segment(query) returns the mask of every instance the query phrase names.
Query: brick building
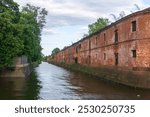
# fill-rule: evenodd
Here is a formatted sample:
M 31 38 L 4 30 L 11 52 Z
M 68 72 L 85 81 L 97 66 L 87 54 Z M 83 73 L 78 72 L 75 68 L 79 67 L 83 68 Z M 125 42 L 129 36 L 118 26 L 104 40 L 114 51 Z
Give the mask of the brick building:
M 136 87 L 145 88 L 150 88 L 150 8 L 148 8 L 141 11 L 136 12 L 125 17 L 115 22 L 93 34 L 89 36 L 84 38 L 77 42 L 65 48 L 55 55 L 53 57 L 53 61 L 57 62 L 58 63 L 63 63 L 61 62 L 68 64 L 79 63 L 77 64 L 85 65 L 90 67 L 94 67 L 98 68 L 101 73 L 100 77 L 109 80 L 123 84 Z
M 114 66 L 137 69 L 149 69 L 150 67 L 150 8 L 147 8 L 147 9 L 131 14 L 115 22 L 94 34 L 84 38 L 79 41 L 68 47 L 67 47 L 61 51 L 54 57 L 54 61 L 60 62 L 64 62 L 68 64 L 77 63 L 96 67 L 103 66 Z

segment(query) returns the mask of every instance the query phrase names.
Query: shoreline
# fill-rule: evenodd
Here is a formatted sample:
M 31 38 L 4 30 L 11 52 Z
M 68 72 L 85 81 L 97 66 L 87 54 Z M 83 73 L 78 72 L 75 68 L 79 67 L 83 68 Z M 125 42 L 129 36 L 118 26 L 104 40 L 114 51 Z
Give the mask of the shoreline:
M 110 81 L 110 82 L 119 84 L 135 88 L 146 89 L 150 89 L 150 72 L 148 71 L 139 71 L 129 70 L 125 69 L 125 70 L 117 68 L 118 67 L 110 67 L 112 68 L 104 67 L 91 67 L 78 64 L 70 64 L 51 62 L 53 61 L 49 62 L 48 63 L 56 65 L 62 67 L 71 71 L 73 71 L 83 73 L 87 75 L 90 75 L 101 79 L 102 80 Z

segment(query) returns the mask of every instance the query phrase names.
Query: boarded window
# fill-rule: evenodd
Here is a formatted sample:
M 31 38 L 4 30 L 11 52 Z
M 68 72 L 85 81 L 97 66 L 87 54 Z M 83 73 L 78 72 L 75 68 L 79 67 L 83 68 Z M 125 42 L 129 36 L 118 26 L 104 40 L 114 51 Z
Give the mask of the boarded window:
M 97 35 L 96 37 L 95 43 L 97 46 L 98 37 L 97 39 Z
M 88 56 L 89 60 L 90 61 L 88 61 L 90 65 L 91 63 L 91 56 L 90 55 Z
M 136 50 L 132 50 L 132 57 L 135 58 L 136 58 L 137 55 Z
M 79 44 L 79 49 L 81 49 L 81 44 Z
M 89 38 L 89 52 L 91 48 L 91 40 Z
M 104 32 L 104 41 L 106 41 L 106 36 Z
M 115 64 L 117 67 L 118 63 L 118 53 L 115 53 Z
M 75 57 L 75 63 L 78 64 L 78 59 L 79 58 Z
M 118 43 L 118 30 L 115 30 L 115 43 Z
M 104 60 L 106 60 L 106 53 L 104 53 Z
M 78 45 L 76 48 L 76 53 L 78 53 Z
M 132 32 L 136 31 L 137 26 L 135 25 L 137 25 L 136 22 L 137 21 L 132 21 Z

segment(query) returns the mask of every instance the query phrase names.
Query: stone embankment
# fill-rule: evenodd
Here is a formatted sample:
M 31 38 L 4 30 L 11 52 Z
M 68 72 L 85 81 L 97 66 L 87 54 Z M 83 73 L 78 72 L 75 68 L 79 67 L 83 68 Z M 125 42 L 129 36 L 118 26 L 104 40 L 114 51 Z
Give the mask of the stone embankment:
M 82 65 L 76 64 L 68 64 L 62 63 L 50 62 L 50 63 L 58 66 L 63 67 L 69 70 L 79 72 L 96 77 L 96 78 L 100 78 L 100 80 L 110 81 L 111 82 L 121 84 L 132 87 L 137 88 L 150 89 L 150 72 L 148 71 L 136 71 L 122 68 L 114 67 L 90 67 Z

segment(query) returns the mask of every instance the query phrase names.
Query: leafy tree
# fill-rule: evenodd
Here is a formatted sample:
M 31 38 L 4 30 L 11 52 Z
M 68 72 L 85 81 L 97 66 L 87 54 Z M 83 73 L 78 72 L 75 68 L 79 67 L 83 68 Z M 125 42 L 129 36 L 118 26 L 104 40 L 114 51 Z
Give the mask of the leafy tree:
M 1 0 L 0 3 L 0 68 L 4 67 L 9 66 L 13 63 L 13 58 L 15 57 L 22 52 L 23 45 L 23 41 L 21 39 L 18 35 L 20 31 L 18 28 L 18 24 L 20 16 L 18 5 L 17 3 L 13 2 L 13 0 Z
M 47 11 L 44 9 L 39 8 L 41 7 L 36 7 L 29 4 L 28 4 L 24 7 L 23 8 L 21 12 L 20 25 L 22 29 L 22 35 L 21 33 L 20 38 L 22 38 L 24 42 L 24 47 L 22 55 L 23 54 L 24 54 L 28 56 L 29 62 L 41 60 L 42 58 L 42 54 L 41 52 L 42 48 L 40 44 L 41 38 L 41 32 L 46 22 L 46 20 L 45 18 L 47 14 Z
M 54 48 L 52 51 L 52 55 L 56 54 L 61 50 L 58 48 Z
M 92 24 L 88 25 L 89 31 L 88 30 L 89 35 L 90 35 L 96 32 L 105 27 L 109 24 L 109 20 L 105 18 L 98 18 L 96 22 Z
M 47 12 L 45 9 L 41 9 L 40 7 L 36 7 L 29 4 L 28 4 L 24 7 L 23 8 L 21 12 L 19 10 L 19 5 L 12 0 L 1 0 L 0 3 L 0 69 L 6 67 L 11 66 L 13 62 L 13 58 L 23 55 L 27 55 L 30 62 L 41 60 L 42 56 L 41 49 L 42 51 L 42 48 L 40 44 L 41 38 L 41 33 L 44 26 L 46 22 L 46 18 Z

